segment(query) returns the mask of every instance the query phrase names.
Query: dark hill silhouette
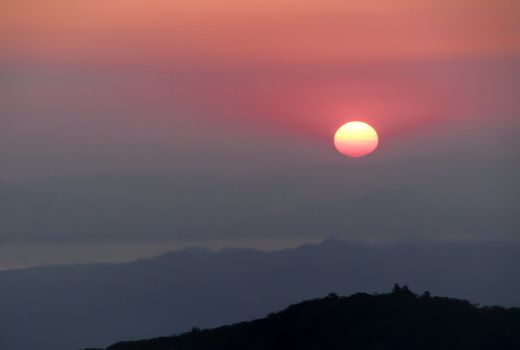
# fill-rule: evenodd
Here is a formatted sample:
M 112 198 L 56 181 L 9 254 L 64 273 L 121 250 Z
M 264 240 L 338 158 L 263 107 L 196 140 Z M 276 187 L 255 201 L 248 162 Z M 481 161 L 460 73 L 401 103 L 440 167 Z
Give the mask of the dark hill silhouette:
M 165 337 L 148 340 L 118 343 L 108 347 L 107 350 L 264 350 L 290 349 L 307 350 L 347 349 L 365 350 L 417 350 L 476 350 L 485 349 L 516 350 L 520 349 L 520 308 L 507 309 L 500 307 L 478 307 L 464 300 L 430 296 L 428 292 L 419 297 L 406 288 L 395 286 L 393 293 L 376 295 L 360 293 L 347 297 L 342 297 L 332 294 L 325 298 L 312 300 L 293 305 L 280 312 L 272 314 L 265 318 L 207 330 L 195 330 L 177 336 Z
M 0 350 L 66 350 L 105 346 L 119 340 L 152 338 L 167 334 L 185 332 L 195 325 L 205 329 L 246 320 L 256 319 L 288 305 L 333 291 L 346 295 L 360 291 L 384 293 L 395 281 L 412 285 L 419 290 L 430 290 L 437 295 L 448 295 L 487 305 L 520 306 L 520 279 L 517 272 L 520 261 L 520 245 L 509 242 L 449 242 L 433 241 L 368 244 L 336 240 L 328 240 L 320 244 L 269 252 L 263 252 L 250 249 L 226 249 L 218 251 L 195 249 L 173 252 L 154 258 L 119 264 L 93 264 L 46 267 L 0 272 Z

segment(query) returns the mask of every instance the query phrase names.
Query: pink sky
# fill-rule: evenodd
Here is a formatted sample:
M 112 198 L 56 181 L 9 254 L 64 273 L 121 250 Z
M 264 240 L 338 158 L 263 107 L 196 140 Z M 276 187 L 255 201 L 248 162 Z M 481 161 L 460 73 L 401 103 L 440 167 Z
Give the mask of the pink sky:
M 518 144 L 517 130 L 520 120 L 520 2 L 516 0 L 353 0 L 247 0 L 5 0 L 0 5 L 0 204 L 5 220 L 0 231 L 0 243 L 137 238 L 199 239 L 233 237 L 266 239 L 351 234 L 352 225 L 368 235 L 421 235 L 432 237 L 512 237 L 517 234 Z M 379 148 L 367 158 L 349 160 L 334 150 L 333 137 L 337 128 L 349 120 L 367 121 L 379 132 Z
M 334 63 L 358 59 L 437 58 L 477 56 L 482 57 L 519 54 L 520 25 L 518 21 L 520 6 L 515 0 L 430 0 L 426 1 L 406 0 L 305 1 L 285 0 L 222 1 L 202 0 L 183 1 L 149 0 L 120 1 L 112 0 L 30 0 L 3 2 L 0 26 L 2 55 L 14 59 L 84 62 L 88 63 L 143 62 L 163 62 L 194 60 L 203 64 L 228 63 Z
M 182 1 L 152 0 L 119 1 L 113 0 L 29 0 L 3 2 L 1 6 L 0 37 L 0 61 L 25 71 L 70 67 L 115 72 L 153 71 L 173 75 L 174 85 L 168 88 L 181 97 L 186 108 L 209 115 L 262 124 L 327 140 L 336 127 L 351 118 L 369 121 L 384 135 L 404 133 L 443 121 L 469 118 L 509 116 L 520 109 L 513 88 L 520 49 L 520 6 L 517 1 L 451 0 L 346 1 L 328 0 L 311 2 L 288 0 L 220 1 L 204 0 Z M 171 97 L 156 87 L 143 92 L 158 99 Z M 134 85 L 146 85 L 141 81 L 135 81 Z

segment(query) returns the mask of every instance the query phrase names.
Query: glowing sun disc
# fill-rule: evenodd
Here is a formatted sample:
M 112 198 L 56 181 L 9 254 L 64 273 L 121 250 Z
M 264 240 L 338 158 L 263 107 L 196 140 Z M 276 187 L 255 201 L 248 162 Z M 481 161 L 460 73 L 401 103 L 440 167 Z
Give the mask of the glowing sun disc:
M 352 121 L 346 123 L 337 130 L 334 137 L 334 145 L 339 152 L 349 157 L 357 158 L 365 156 L 371 153 L 377 148 L 379 141 L 377 133 L 374 128 L 365 122 L 357 121 Z

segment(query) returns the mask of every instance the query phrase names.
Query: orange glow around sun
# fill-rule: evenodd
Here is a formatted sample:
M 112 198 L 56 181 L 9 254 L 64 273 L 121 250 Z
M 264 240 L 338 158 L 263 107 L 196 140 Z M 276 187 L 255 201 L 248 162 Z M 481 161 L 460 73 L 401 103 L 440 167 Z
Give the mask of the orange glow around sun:
M 377 147 L 379 142 L 377 132 L 369 124 L 358 121 L 352 121 L 345 124 L 338 129 L 335 134 L 334 141 L 335 146 L 338 151 L 346 156 L 356 158 L 365 156 L 374 151 Z

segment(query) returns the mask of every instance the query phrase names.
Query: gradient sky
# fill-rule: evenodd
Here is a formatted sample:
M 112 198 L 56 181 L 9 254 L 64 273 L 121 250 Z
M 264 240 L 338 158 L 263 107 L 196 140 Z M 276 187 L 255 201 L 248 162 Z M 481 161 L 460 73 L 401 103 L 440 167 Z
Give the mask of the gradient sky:
M 221 1 L 111 0 L 4 0 L 0 5 L 0 268 L 105 258 L 84 247 L 111 247 L 112 256 L 122 256 L 123 247 L 131 246 L 134 256 L 146 254 L 148 247 L 182 245 L 188 242 L 249 242 L 254 246 L 302 242 L 332 236 L 360 240 L 435 239 L 517 240 L 520 229 L 520 140 L 520 3 L 514 0 L 344 1 L 330 0 L 307 2 L 288 0 Z M 332 138 L 337 127 L 351 119 L 367 121 L 379 131 L 380 147 L 372 156 L 354 161 L 335 152 Z

